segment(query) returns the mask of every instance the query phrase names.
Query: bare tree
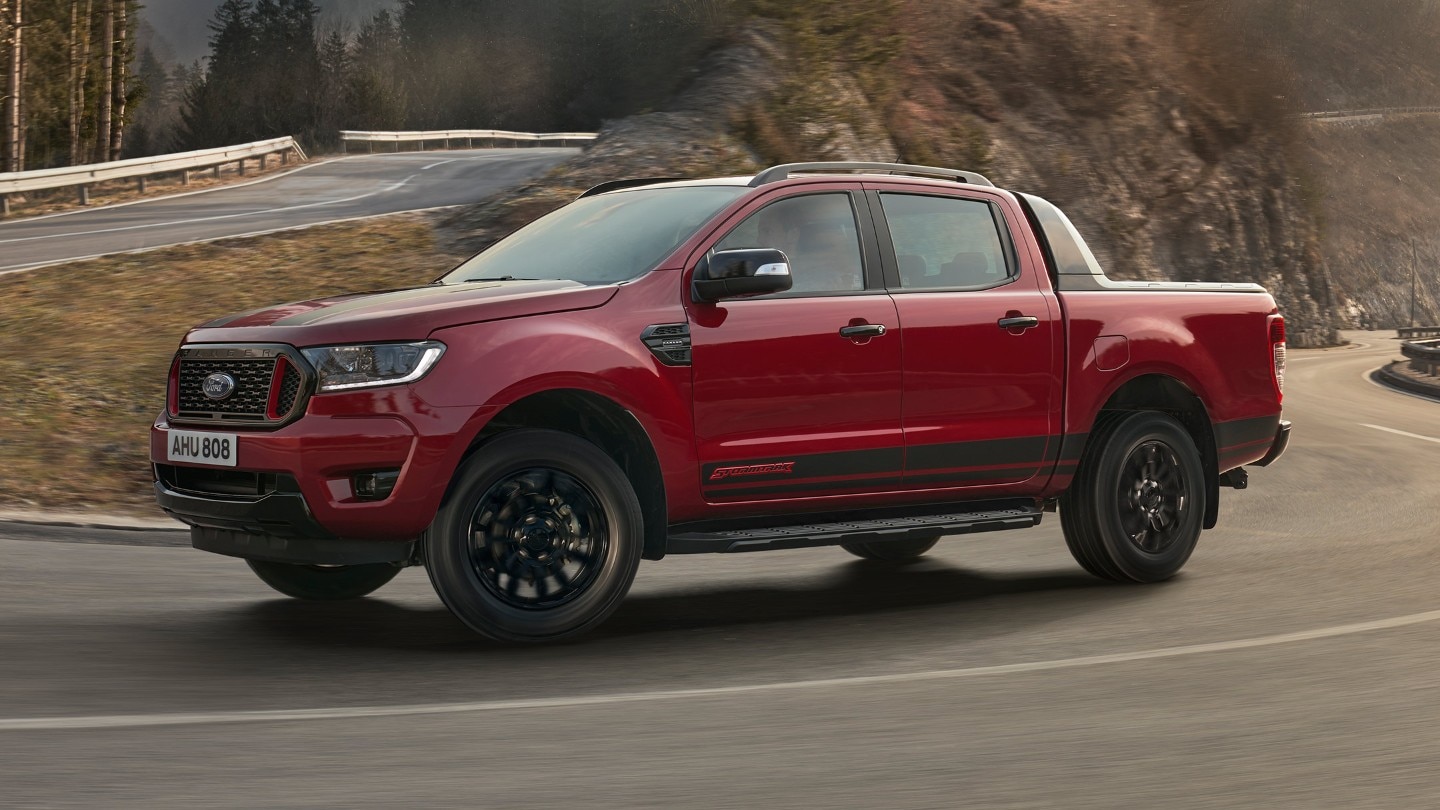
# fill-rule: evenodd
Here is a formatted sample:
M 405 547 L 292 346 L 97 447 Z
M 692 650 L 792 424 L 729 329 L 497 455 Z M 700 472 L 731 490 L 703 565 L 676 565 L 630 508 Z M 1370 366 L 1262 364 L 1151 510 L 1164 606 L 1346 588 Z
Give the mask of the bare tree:
M 96 153 L 99 160 L 107 160 L 110 146 L 113 96 L 115 43 L 114 33 L 115 25 L 115 0 L 103 0 L 103 17 L 101 35 L 103 50 L 101 69 L 102 73 L 99 97 L 100 106 L 96 137 Z
M 118 69 L 112 70 L 112 83 L 108 89 L 112 96 L 113 113 L 111 119 L 108 160 L 118 160 L 121 154 L 125 124 L 127 85 L 130 61 L 128 52 L 129 44 L 127 28 L 127 8 L 130 0 L 111 0 L 111 4 L 115 11 L 114 51 L 119 57 Z M 112 56 L 112 63 L 116 62 Z
M 74 80 L 71 89 L 72 118 L 71 123 L 71 165 L 77 165 L 88 162 L 91 151 L 88 144 L 84 139 L 84 117 L 86 113 L 86 87 L 91 57 L 93 10 L 93 0 L 84 0 L 84 10 L 81 27 L 75 34 L 79 43 L 79 51 Z
M 6 161 L 5 170 L 12 172 L 24 171 L 24 132 L 21 99 L 23 84 L 23 49 L 22 35 L 24 22 L 23 9 L 23 0 L 9 0 L 10 4 L 3 15 L 9 23 L 9 54 L 5 105 Z
M 70 23 L 68 41 L 67 91 L 68 97 L 69 151 L 70 165 L 79 164 L 79 140 L 81 108 L 84 99 L 77 99 L 76 88 L 79 71 L 79 60 L 80 19 L 79 12 L 80 0 L 70 0 Z

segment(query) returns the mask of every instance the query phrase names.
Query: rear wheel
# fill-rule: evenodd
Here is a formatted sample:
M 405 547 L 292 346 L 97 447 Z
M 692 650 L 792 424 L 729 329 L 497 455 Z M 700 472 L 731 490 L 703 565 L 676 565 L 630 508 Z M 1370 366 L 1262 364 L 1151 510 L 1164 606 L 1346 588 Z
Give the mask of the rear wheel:
M 935 546 L 941 537 L 937 535 L 932 537 L 908 538 L 899 540 L 841 543 L 841 548 L 853 555 L 863 559 L 888 562 L 901 562 L 918 558 Z
M 246 561 L 261 580 L 280 593 L 300 599 L 327 601 L 352 599 L 366 596 L 386 584 L 399 573 L 400 567 L 387 563 L 335 566 L 306 565 L 253 560 Z
M 1190 434 L 1172 417 L 1155 411 L 1105 415 L 1093 433 L 1072 485 L 1059 502 L 1063 532 L 1072 555 L 1091 574 L 1116 581 L 1153 582 L 1170 578 L 1182 568 L 1198 542 L 1205 510 L 1205 480 L 1200 455 Z
M 575 436 L 555 431 L 526 429 L 505 433 L 483 446 L 466 462 L 424 542 L 427 571 L 440 598 L 454 614 L 475 631 L 500 641 L 540 642 L 578 635 L 598 625 L 618 606 L 634 580 L 643 546 L 643 519 L 638 500 L 622 469 L 598 447 Z

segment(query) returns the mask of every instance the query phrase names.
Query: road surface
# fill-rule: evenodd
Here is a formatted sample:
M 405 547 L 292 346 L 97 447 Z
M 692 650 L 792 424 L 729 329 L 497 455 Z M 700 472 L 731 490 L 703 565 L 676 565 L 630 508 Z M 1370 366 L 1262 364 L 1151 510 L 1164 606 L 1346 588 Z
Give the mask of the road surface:
M 508 649 L 476 639 L 444 611 L 420 570 L 408 570 L 373 598 L 344 604 L 306 604 L 272 595 L 239 562 L 184 549 L 134 545 L 177 539 L 167 534 L 0 526 L 0 804 L 25 807 L 824 807 L 886 808 L 1423 807 L 1440 803 L 1440 446 L 1440 404 L 1380 389 L 1363 375 L 1398 354 L 1394 339 L 1367 333 L 1360 348 L 1292 353 L 1285 408 L 1297 431 L 1284 463 L 1252 473 L 1249 491 L 1224 494 L 1221 521 L 1177 580 L 1157 586 L 1116 586 L 1089 578 L 1069 559 L 1053 517 L 1037 530 L 947 539 L 921 564 L 889 569 L 858 562 L 837 549 L 678 558 L 643 565 L 634 593 L 603 629 L 577 643 L 533 649 Z
M 294 172 L 256 182 L 139 202 L 0 223 L 0 273 L 82 258 L 147 249 L 160 246 L 252 234 L 342 219 L 475 202 L 540 174 L 579 150 L 570 148 L 535 148 L 420 152 L 353 156 L 317 163 Z

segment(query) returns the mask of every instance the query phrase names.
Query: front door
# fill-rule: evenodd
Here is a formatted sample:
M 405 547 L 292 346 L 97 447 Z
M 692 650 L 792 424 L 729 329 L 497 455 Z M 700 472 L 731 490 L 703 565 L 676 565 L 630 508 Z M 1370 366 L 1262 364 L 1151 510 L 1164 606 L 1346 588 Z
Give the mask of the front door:
M 819 497 L 898 488 L 902 477 L 903 443 L 901 428 L 901 338 L 895 305 L 884 288 L 865 200 L 855 185 L 829 185 L 823 193 L 796 193 L 764 199 L 736 217 L 738 222 L 711 249 L 776 248 L 785 252 L 792 268 L 793 289 L 785 294 L 690 305 L 695 429 L 703 495 L 712 503 Z

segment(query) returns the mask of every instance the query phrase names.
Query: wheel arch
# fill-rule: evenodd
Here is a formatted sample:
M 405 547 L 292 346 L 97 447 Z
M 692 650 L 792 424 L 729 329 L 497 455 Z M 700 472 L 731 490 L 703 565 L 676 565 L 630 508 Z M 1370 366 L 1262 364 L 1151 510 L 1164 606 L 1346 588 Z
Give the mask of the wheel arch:
M 643 556 L 646 560 L 664 557 L 668 522 L 664 480 L 658 456 L 649 435 L 635 414 L 611 398 L 588 390 L 573 388 L 554 388 L 531 393 L 508 404 L 492 417 L 472 441 L 465 454 L 465 459 L 481 450 L 484 444 L 498 435 L 515 429 L 536 428 L 555 430 L 573 435 L 595 444 L 625 472 L 641 505 L 645 529 Z
M 1216 442 L 1209 410 L 1201 396 L 1188 384 L 1177 377 L 1163 372 L 1149 372 L 1134 376 L 1119 385 L 1109 396 L 1096 414 L 1095 425 L 1109 414 L 1144 411 L 1156 411 L 1168 414 L 1177 420 L 1190 435 L 1200 454 L 1205 475 L 1206 503 L 1203 528 L 1209 530 L 1217 524 L 1219 503 L 1219 474 Z M 1086 444 L 1081 450 L 1080 458 L 1090 451 L 1088 436 Z

